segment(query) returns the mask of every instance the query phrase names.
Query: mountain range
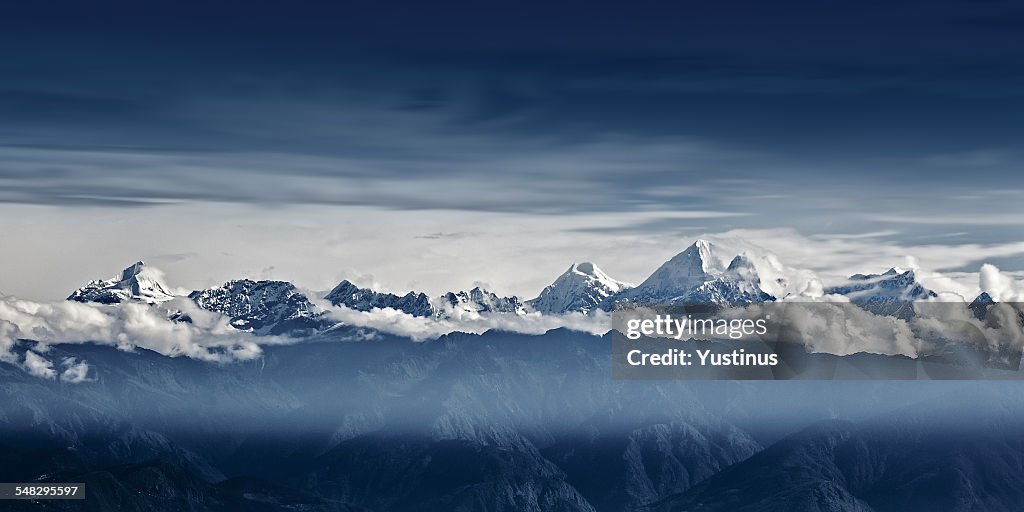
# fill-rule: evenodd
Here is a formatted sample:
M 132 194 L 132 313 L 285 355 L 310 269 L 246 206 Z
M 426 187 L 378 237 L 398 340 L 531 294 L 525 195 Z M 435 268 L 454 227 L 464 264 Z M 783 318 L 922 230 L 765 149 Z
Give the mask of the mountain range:
M 131 309 L 163 308 L 174 322 L 194 321 L 179 310 L 185 300 L 230 319 L 232 327 L 259 335 L 316 336 L 301 343 L 269 343 L 252 359 L 213 363 L 124 346 L 15 340 L 12 361 L 27 361 L 42 354 L 58 368 L 86 363 L 79 379 L 39 378 L 17 364 L 0 363 L 0 481 L 86 482 L 86 502 L 11 502 L 9 510 L 404 511 L 654 512 L 723 511 L 864 512 L 1017 510 L 1024 499 L 1021 381 L 641 381 L 612 379 L 612 333 L 598 336 L 559 327 L 538 335 L 492 330 L 479 334 L 455 332 L 419 343 L 383 332 L 366 341 L 358 327 L 333 321 L 327 303 L 365 312 L 388 307 L 421 321 L 493 315 L 599 314 L 620 302 L 705 302 L 742 305 L 785 298 L 779 280 L 762 281 L 761 254 L 726 254 L 710 243 L 697 241 L 635 286 L 613 279 L 589 262 L 572 265 L 534 299 L 524 301 L 478 288 L 436 296 L 379 292 L 344 281 L 321 297 L 283 281 L 240 279 L 178 296 L 142 261 L 109 279 L 90 282 L 68 299 L 99 304 L 139 303 Z M 887 306 L 935 297 L 908 271 L 856 276 L 829 291 L 890 316 L 908 314 Z M 1000 303 L 984 295 L 971 303 L 971 312 L 987 324 L 1007 321 Z M 856 358 L 892 362 L 881 354 L 857 354 Z M 833 355 L 813 353 L 805 357 L 828 361 Z
M 194 291 L 186 296 L 201 308 L 226 315 L 234 327 L 260 335 L 269 334 L 304 336 L 336 326 L 318 302 L 321 298 L 330 304 L 364 312 L 388 308 L 416 317 L 432 319 L 461 319 L 497 314 L 517 315 L 578 313 L 586 315 L 612 310 L 617 303 L 675 303 L 732 306 L 773 301 L 779 298 L 765 291 L 758 268 L 765 259 L 749 252 L 729 255 L 707 240 L 698 240 L 656 269 L 647 279 L 635 286 L 612 278 L 591 262 L 574 263 L 533 299 L 523 300 L 515 296 L 503 296 L 480 287 L 465 291 L 455 291 L 432 297 L 424 293 L 412 291 L 402 295 L 362 288 L 346 279 L 322 296 L 312 296 L 285 281 L 239 279 L 209 289 Z M 938 295 L 920 284 L 912 270 L 899 271 L 894 268 L 880 274 L 855 274 L 845 284 L 824 289 L 824 293 L 845 296 L 852 302 L 875 314 L 907 318 L 914 313 L 911 302 L 933 298 Z M 106 304 L 133 302 L 158 305 L 175 297 L 161 280 L 162 274 L 139 261 L 111 279 L 93 281 L 69 295 L 68 300 Z M 766 288 L 782 291 L 784 279 L 780 277 Z

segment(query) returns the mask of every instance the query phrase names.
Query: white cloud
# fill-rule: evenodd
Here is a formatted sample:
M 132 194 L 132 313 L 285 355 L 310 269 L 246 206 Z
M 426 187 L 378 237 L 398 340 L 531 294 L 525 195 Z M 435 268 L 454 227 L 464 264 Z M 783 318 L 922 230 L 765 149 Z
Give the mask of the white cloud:
M 1011 278 L 1000 271 L 996 266 L 990 264 L 986 264 L 981 267 L 980 276 L 980 286 L 981 290 L 987 293 L 996 301 L 1009 302 L 1024 302 L 1024 282 Z
M 80 361 L 73 357 L 63 359 L 65 360 L 61 363 L 64 369 L 60 377 L 62 381 L 70 383 L 80 383 L 86 381 L 88 377 L 89 367 L 86 361 Z
M 977 319 L 965 304 L 958 305 L 934 303 L 915 304 L 916 315 L 911 323 L 918 336 L 925 339 L 936 339 L 957 340 L 963 343 L 973 343 L 995 351 L 1006 348 L 1019 349 L 1024 346 L 1024 327 L 1020 320 L 1020 304 L 1010 303 L 997 304 L 989 308 L 984 321 Z
M 51 362 L 37 352 L 45 353 L 51 344 L 95 343 L 115 346 L 126 350 L 141 347 L 169 356 L 185 356 L 206 361 L 223 362 L 255 358 L 261 353 L 260 345 L 298 342 L 287 337 L 257 336 L 231 328 L 226 317 L 200 309 L 187 299 L 179 298 L 158 306 L 129 303 L 110 305 L 87 304 L 70 301 L 41 303 L 2 296 L 0 300 L 0 360 L 15 363 L 17 359 L 12 350 L 17 339 L 29 339 L 37 342 L 34 351 L 28 351 L 21 366 L 33 375 L 51 379 L 58 375 Z M 610 330 L 610 316 L 604 313 L 588 316 L 580 314 L 551 315 L 479 314 L 464 311 L 456 318 L 440 320 L 416 317 L 391 309 L 380 309 L 364 312 L 323 304 L 331 318 L 352 326 L 364 327 L 421 341 L 456 331 L 478 333 L 493 329 L 538 335 L 562 327 L 598 335 Z M 59 377 L 67 383 L 86 382 L 90 369 L 88 362 L 66 357 Z M 190 324 L 168 321 L 166 308 L 181 310 L 193 320 Z
M 453 332 L 482 333 L 493 329 L 528 334 L 542 334 L 552 329 L 565 328 L 597 335 L 602 335 L 611 329 L 610 314 L 599 312 L 591 316 L 575 313 L 560 315 L 542 315 L 538 313 L 519 315 L 508 313 L 487 314 L 483 315 L 466 311 L 454 319 L 438 319 L 413 316 L 390 308 L 374 309 L 368 312 L 357 311 L 344 307 L 329 306 L 325 308 L 331 318 L 354 326 L 371 328 L 382 332 L 410 338 L 416 341 L 431 339 Z
M 750 307 L 745 314 L 747 318 L 760 318 L 771 317 L 772 328 L 785 332 L 785 342 L 802 343 L 809 351 L 841 355 L 848 355 L 862 352 L 889 355 L 904 355 L 916 358 L 923 344 L 906 321 L 891 317 L 876 315 L 850 304 L 846 297 L 830 295 L 814 298 L 805 295 L 777 303 Z
M 0 362 L 15 363 L 18 359 L 11 351 L 18 336 L 19 330 L 18 326 L 11 322 L 0 318 Z
M 816 298 L 796 297 L 783 301 L 747 307 L 740 315 L 741 318 L 764 318 L 770 316 L 772 328 L 786 336 L 781 341 L 802 343 L 809 351 L 841 355 L 864 353 L 918 357 L 929 353 L 949 342 L 975 344 L 996 354 L 1024 347 L 1024 326 L 1020 321 L 1020 305 L 1007 303 L 998 304 L 989 309 L 986 320 L 978 320 L 964 302 L 918 302 L 914 304 L 915 315 L 908 319 L 874 314 L 848 302 L 847 297 L 828 295 Z
M 96 343 L 116 346 L 123 349 L 145 348 L 170 356 L 184 356 L 207 361 L 228 361 L 254 358 L 261 353 L 259 344 L 283 343 L 289 341 L 278 337 L 257 337 L 230 327 L 225 317 L 199 309 L 191 301 L 181 298 L 165 303 L 164 307 L 179 309 L 193 319 L 192 323 L 169 322 L 164 309 L 141 304 L 95 305 L 69 301 L 42 303 L 22 300 L 12 297 L 1 297 L 0 303 L 0 358 L 9 358 L 16 339 L 30 339 L 38 342 L 37 350 L 45 351 L 50 343 Z M 73 370 L 68 378 L 73 378 L 79 370 Z
M 25 354 L 23 366 L 31 375 L 42 378 L 49 379 L 55 378 L 56 372 L 53 368 L 52 362 L 33 351 L 29 350 Z

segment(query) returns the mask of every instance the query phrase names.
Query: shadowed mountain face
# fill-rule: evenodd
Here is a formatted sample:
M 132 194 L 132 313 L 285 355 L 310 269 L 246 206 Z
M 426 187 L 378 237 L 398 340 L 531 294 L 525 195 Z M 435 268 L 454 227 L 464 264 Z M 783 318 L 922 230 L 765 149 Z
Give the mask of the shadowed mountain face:
M 618 381 L 611 379 L 610 340 L 561 330 L 538 337 L 491 332 L 481 335 L 454 334 L 426 344 L 388 336 L 360 342 L 325 341 L 267 348 L 259 360 L 222 365 L 89 345 L 54 346 L 48 355 L 87 360 L 93 370 L 80 385 L 36 378 L 13 366 L 0 364 L 0 480 L 85 481 L 90 498 L 84 502 L 48 502 L 43 510 L 439 510 L 628 511 L 656 504 L 664 510 L 690 510 L 697 504 L 720 505 L 722 511 L 784 502 L 788 510 L 859 510 L 855 508 L 815 508 L 825 496 L 867 510 L 923 510 L 965 496 L 992 507 L 1023 496 L 1019 491 L 1021 437 L 1018 383 L 899 382 L 746 382 Z M 997 426 L 987 430 L 949 422 L 969 412 L 970 425 Z M 963 396 L 983 396 L 968 411 L 959 405 Z
M 223 314 L 231 319 L 231 325 L 242 330 L 248 330 L 258 334 L 303 336 L 328 327 L 330 323 L 324 317 L 323 313 L 290 283 L 279 281 L 255 281 L 244 279 L 230 281 L 221 286 L 191 293 L 188 297 L 203 309 Z
M 358 311 L 369 311 L 375 308 L 392 308 L 414 316 L 427 317 L 434 317 L 436 313 L 427 296 L 422 293 L 409 292 L 403 296 L 388 293 L 376 292 L 370 289 L 360 288 L 348 280 L 344 280 L 324 296 L 325 300 L 334 305 L 342 305 Z
M 1024 464 L 1024 425 L 1020 418 L 1021 399 L 984 392 L 981 396 L 950 396 L 951 401 L 916 406 L 862 423 L 830 421 L 813 425 L 693 488 L 647 508 L 653 511 L 784 511 L 799 510 L 827 512 L 882 511 L 1017 511 L 1024 499 L 1024 479 L 1019 470 Z

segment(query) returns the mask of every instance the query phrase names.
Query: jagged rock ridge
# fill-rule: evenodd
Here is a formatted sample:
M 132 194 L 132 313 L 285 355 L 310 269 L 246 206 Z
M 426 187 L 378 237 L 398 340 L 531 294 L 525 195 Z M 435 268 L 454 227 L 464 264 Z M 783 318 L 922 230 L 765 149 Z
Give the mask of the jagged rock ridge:
M 199 307 L 226 315 L 231 319 L 231 324 L 238 329 L 251 331 L 257 334 L 277 335 L 281 334 L 300 335 L 310 334 L 324 328 L 328 327 L 333 323 L 326 318 L 323 311 L 315 305 L 291 283 L 279 281 L 241 279 L 227 282 L 223 286 L 192 292 L 189 296 Z
M 449 292 L 442 296 L 442 307 L 437 314 L 441 316 L 450 316 L 465 313 L 502 313 L 525 314 L 527 310 L 523 302 L 516 296 L 503 297 L 477 286 L 468 291 Z
M 402 311 L 413 316 L 426 317 L 435 317 L 435 311 L 428 296 L 423 293 L 409 292 L 403 296 L 390 293 L 377 292 L 370 289 L 361 288 L 347 280 L 343 280 L 323 298 L 335 306 L 339 305 L 360 311 L 369 311 L 375 308 L 390 308 Z

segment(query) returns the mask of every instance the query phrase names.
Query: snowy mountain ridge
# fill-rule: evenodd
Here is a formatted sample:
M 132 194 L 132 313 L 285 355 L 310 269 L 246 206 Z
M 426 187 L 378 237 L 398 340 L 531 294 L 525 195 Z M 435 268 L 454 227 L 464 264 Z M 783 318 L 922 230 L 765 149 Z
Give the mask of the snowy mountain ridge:
M 527 308 L 517 296 L 503 297 L 479 287 L 475 287 L 468 291 L 449 292 L 441 296 L 431 298 L 424 293 L 411 291 L 401 296 L 391 293 L 379 292 L 366 288 L 361 288 L 347 280 L 343 280 L 340 284 L 325 295 L 324 299 L 336 306 L 342 306 L 359 311 L 367 312 L 376 309 L 390 308 L 417 317 L 441 319 L 459 317 L 467 314 L 498 313 L 527 314 Z
M 526 301 L 516 296 L 503 296 L 478 286 L 466 291 L 454 291 L 432 297 L 414 290 L 401 295 L 359 287 L 346 279 L 322 296 L 308 296 L 286 281 L 231 280 L 220 286 L 192 292 L 186 297 L 201 308 L 227 316 L 234 327 L 260 335 L 277 334 L 304 336 L 338 325 L 315 300 L 322 298 L 330 304 L 364 312 L 387 308 L 415 317 L 438 320 L 464 320 L 493 314 L 528 315 L 594 314 L 612 310 L 617 302 L 713 304 L 723 306 L 745 305 L 802 295 L 800 281 L 811 283 L 800 270 L 783 267 L 771 253 L 732 249 L 699 239 L 654 270 L 641 284 L 634 286 L 613 278 L 589 261 L 573 264 L 534 298 Z M 880 274 L 856 274 L 840 285 L 825 288 L 815 279 L 817 292 L 808 296 L 841 295 L 873 313 L 906 318 L 914 313 L 908 302 L 933 299 L 938 295 L 918 282 L 914 271 L 900 271 L 894 268 Z M 157 305 L 176 297 L 162 280 L 162 273 L 140 262 L 131 265 L 112 279 L 94 280 L 72 293 L 67 300 L 108 305 L 129 302 Z M 992 298 L 982 295 L 972 309 L 985 308 Z M 178 321 L 170 311 L 170 319 Z
M 914 311 L 911 302 L 930 299 L 938 296 L 935 292 L 926 288 L 918 282 L 914 270 L 901 271 L 894 267 L 881 274 L 856 274 L 850 277 L 848 283 L 826 289 L 825 294 L 843 295 L 849 297 L 850 301 L 875 314 L 905 318 L 913 317 Z
M 424 317 L 434 317 L 436 313 L 429 297 L 424 293 L 409 292 L 404 296 L 383 292 L 378 292 L 365 288 L 361 288 L 347 280 L 343 281 L 325 295 L 324 299 L 336 306 L 343 306 L 360 311 L 369 311 L 376 308 L 389 308 L 401 311 L 413 316 Z

